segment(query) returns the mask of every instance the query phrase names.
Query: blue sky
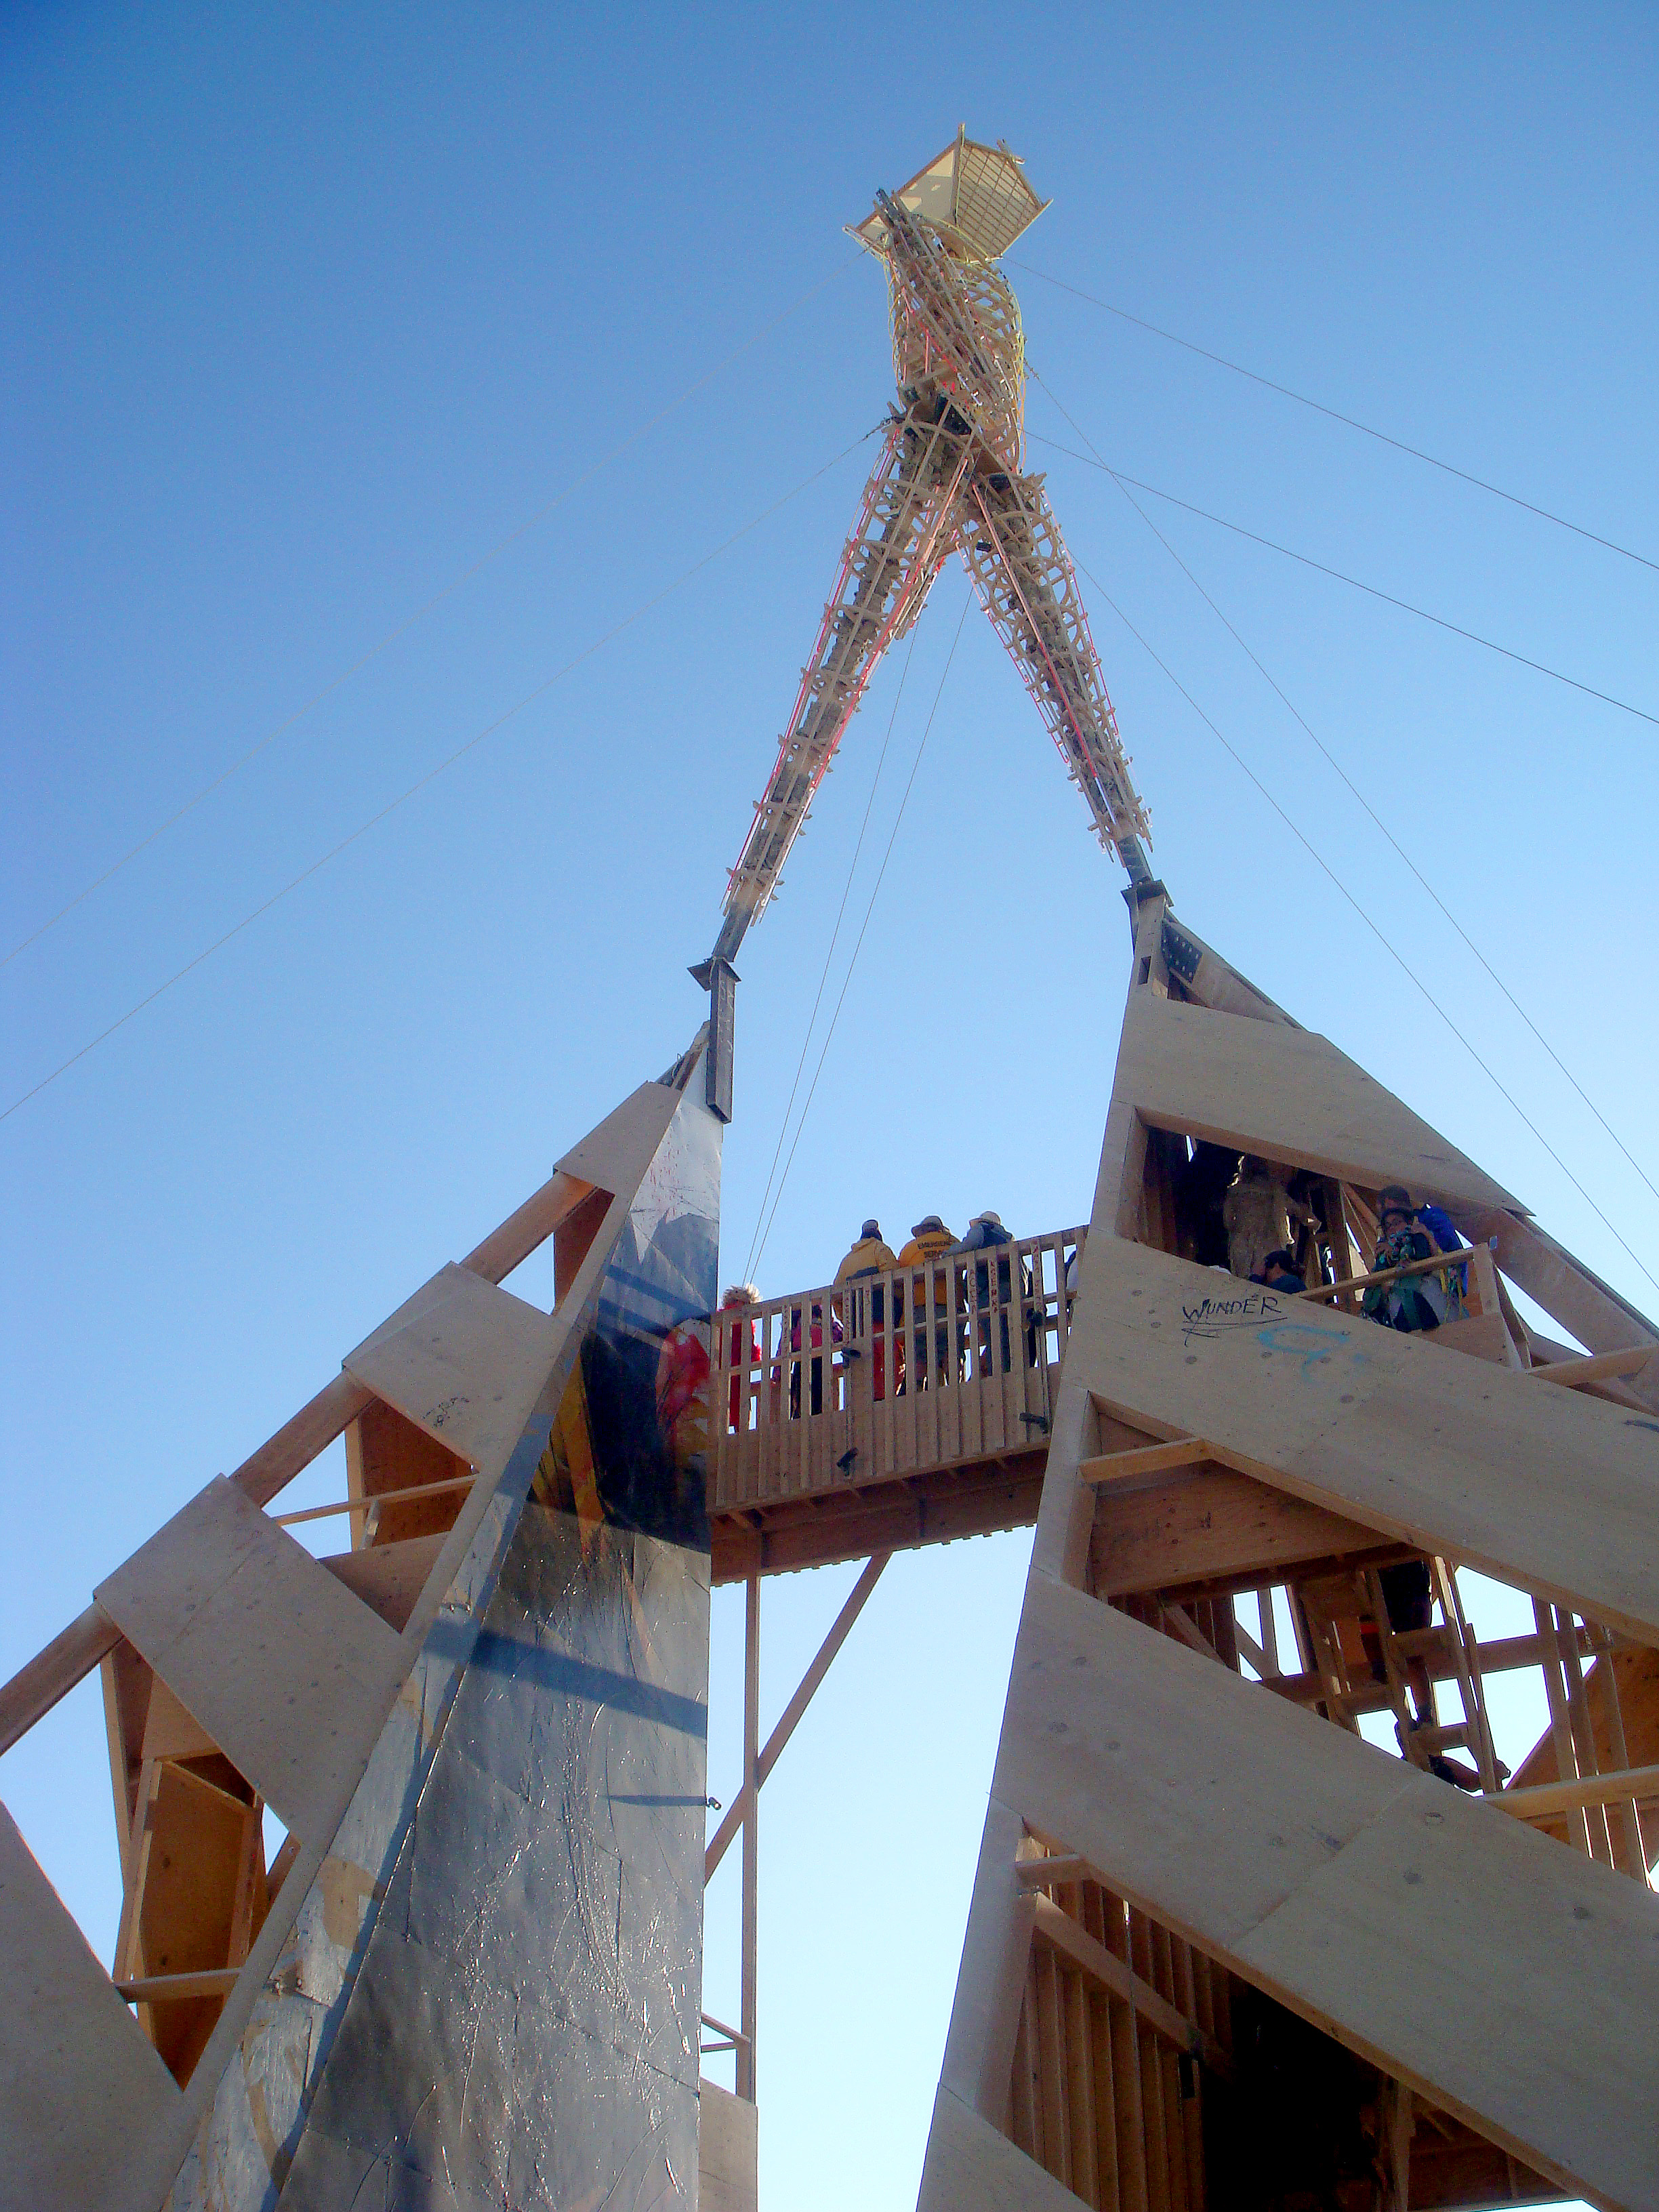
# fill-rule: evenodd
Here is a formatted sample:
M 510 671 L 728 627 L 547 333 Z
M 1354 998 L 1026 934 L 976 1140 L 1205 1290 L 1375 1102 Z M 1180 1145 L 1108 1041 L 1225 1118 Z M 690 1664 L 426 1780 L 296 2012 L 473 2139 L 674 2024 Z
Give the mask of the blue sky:
M 840 228 L 966 123 L 1024 155 L 1050 206 L 1014 256 L 1658 559 L 1656 31 L 1650 11 L 831 10 L 13 7 L 0 30 L 0 634 L 6 951 L 512 532 L 503 550 L 0 971 L 6 1106 L 526 695 L 538 696 L 1 1124 L 10 1556 L 1 1671 L 58 1629 L 94 1583 L 214 1472 L 233 1466 L 336 1369 L 340 1357 L 435 1267 L 467 1249 L 634 1084 L 673 1058 L 701 1018 L 684 967 L 711 943 L 733 858 L 809 647 L 891 381 L 879 274 Z M 853 884 L 820 1036 L 937 692 L 939 705 L 759 1273 L 764 1288 L 820 1281 L 873 1211 L 902 1229 L 993 1206 L 1019 1231 L 1086 1217 L 1125 980 L 1127 932 L 1113 869 L 964 583 L 948 571 L 917 634 L 877 680 L 782 890 L 744 949 L 723 1271 L 739 1273 L 889 723 L 890 748 Z M 763 2158 L 767 2187 L 791 2206 L 911 2201 L 954 1973 L 1028 1539 L 951 1547 L 891 1570 L 769 1790 L 763 1874 Z M 1346 772 L 1386 819 L 1637 1157 L 1658 1180 L 1651 726 L 1431 629 L 1179 511 L 1148 507 Z M 1048 392 L 1132 473 L 1659 714 L 1659 576 L 1244 382 L 1019 270 L 1036 435 L 1075 444 Z M 1650 1310 L 1659 1293 L 1091 586 L 1084 586 L 1179 913 L 1304 1021 L 1361 1059 Z M 1075 553 L 1211 715 L 1644 1261 L 1659 1273 L 1659 1206 L 1109 477 L 1034 442 Z M 0 1788 L 100 1950 L 115 1911 L 112 1832 L 94 1685 L 9 1758 Z M 781 1708 L 853 1571 L 768 1586 L 765 1714 Z M 736 1786 L 735 1607 L 717 1608 L 711 1789 Z M 710 1894 L 708 2003 L 735 2007 L 735 1863 Z

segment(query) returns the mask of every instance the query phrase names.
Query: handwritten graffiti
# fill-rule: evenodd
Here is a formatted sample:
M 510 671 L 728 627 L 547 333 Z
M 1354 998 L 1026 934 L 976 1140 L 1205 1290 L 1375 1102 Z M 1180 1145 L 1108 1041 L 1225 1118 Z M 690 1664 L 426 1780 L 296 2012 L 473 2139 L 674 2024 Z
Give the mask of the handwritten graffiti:
M 1182 1328 L 1184 1341 L 1214 1340 L 1229 1332 L 1249 1331 L 1266 1355 L 1281 1355 L 1298 1361 L 1304 1376 L 1311 1367 L 1336 1355 L 1344 1355 L 1350 1364 L 1364 1364 L 1365 1356 L 1347 1334 L 1293 1317 L 1290 1305 L 1273 1290 L 1253 1288 L 1226 1297 L 1207 1297 L 1183 1303 Z
M 1252 1289 L 1228 1297 L 1206 1297 L 1182 1304 L 1182 1333 L 1185 1340 L 1215 1338 L 1230 1330 L 1260 1328 L 1264 1322 L 1289 1318 L 1288 1309 L 1277 1292 L 1264 1289 Z
M 1346 1352 L 1355 1363 L 1364 1358 L 1345 1334 L 1297 1322 L 1286 1322 L 1258 1329 L 1257 1340 L 1267 1352 L 1299 1358 L 1304 1375 L 1310 1367 L 1330 1357 L 1334 1352 Z

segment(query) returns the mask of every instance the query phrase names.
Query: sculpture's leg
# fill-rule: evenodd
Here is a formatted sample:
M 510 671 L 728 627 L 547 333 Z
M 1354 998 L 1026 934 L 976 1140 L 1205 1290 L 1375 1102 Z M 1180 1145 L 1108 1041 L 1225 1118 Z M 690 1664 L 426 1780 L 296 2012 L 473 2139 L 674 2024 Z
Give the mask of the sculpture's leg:
M 1144 808 L 1136 794 L 1077 583 L 1056 520 L 1038 477 L 999 474 L 972 480 L 965 493 L 958 543 L 976 592 L 1056 741 L 1069 772 L 1090 805 L 1103 843 L 1115 850 L 1133 882 L 1150 880 L 1151 872 L 1139 842 L 1148 830 Z
M 725 924 L 714 957 L 731 960 L 750 922 L 764 908 L 822 778 L 887 646 L 907 630 L 919 613 L 951 542 L 969 457 L 969 440 L 945 425 L 918 420 L 915 410 L 891 423 L 840 566 L 766 793 L 760 801 L 727 890 Z

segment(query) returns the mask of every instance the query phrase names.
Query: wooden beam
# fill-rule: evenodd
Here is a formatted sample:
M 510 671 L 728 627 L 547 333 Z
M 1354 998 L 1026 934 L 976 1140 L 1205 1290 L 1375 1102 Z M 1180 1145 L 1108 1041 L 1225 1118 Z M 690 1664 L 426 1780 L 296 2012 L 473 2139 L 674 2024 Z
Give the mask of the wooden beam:
M 1547 1656 L 1544 1642 L 1536 1633 L 1479 1643 L 1478 1654 L 1482 1676 L 1540 1666 Z M 1393 1639 L 1402 1656 L 1424 1657 L 1434 1682 L 1456 1679 L 1457 1663 L 1439 1628 L 1419 1632 L 1406 1632 Z M 1316 1672 L 1273 1676 L 1263 1685 L 1296 1703 L 1315 1703 L 1326 1696 L 1325 1684 Z M 1579 1628 L 1579 1648 L 1583 1656 L 1594 1654 L 1588 1630 Z M 1368 1710 L 1363 1702 L 1352 1701 L 1355 1711 Z M 1384 1695 L 1378 1685 L 1379 1699 Z
M 741 2030 L 724 2022 L 704 2011 L 700 2014 L 700 2024 L 711 2028 L 726 2039 L 734 2049 L 744 2045 L 748 2041 Z
M 1389 1283 L 1467 1264 L 1483 1247 L 1473 1247 L 1449 1253 L 1437 1253 L 1430 1257 L 1403 1263 L 1396 1267 L 1352 1276 L 1335 1283 L 1316 1285 L 1295 1292 L 1281 1293 L 1291 1300 L 1328 1300 L 1337 1298 L 1346 1292 Z
M 452 1478 L 429 1484 L 417 1485 L 272 1516 L 276 1526 L 283 1527 L 411 1499 L 421 1499 L 471 1488 L 477 1477 L 476 1472 L 463 1477 Z
M 1548 1363 L 1524 1370 L 1530 1377 L 1569 1388 L 1577 1388 L 1602 1380 L 1638 1372 L 1659 1355 L 1659 1346 L 1643 1346 L 1571 1360 Z
M 1089 1863 L 1078 1853 L 1054 1851 L 1037 1857 L 1018 1857 L 1015 1862 L 1015 1877 L 1028 1887 L 1048 1887 L 1097 1878 Z
M 745 1588 L 744 1742 L 744 1796 L 746 1802 L 743 1826 L 740 1985 L 741 2041 L 736 2061 L 737 2094 L 751 2104 L 756 2101 L 756 2048 L 757 1963 L 757 1871 L 759 1577 L 750 1577 Z
M 0 1754 L 9 1748 L 102 1661 L 120 1643 L 120 1630 L 102 1607 L 94 1602 L 29 1662 L 0 1691 Z
M 204 1970 L 168 1975 L 143 1977 L 116 1982 L 116 1990 L 128 2003 L 152 2003 L 182 2001 L 228 1994 L 239 1978 L 240 1968 Z
M 1161 1618 L 1170 1622 L 1179 1638 L 1200 1656 L 1219 1662 L 1219 1655 L 1182 1606 L 1160 1601 L 1158 1609 Z
M 1126 2001 L 1155 2033 L 1218 2075 L 1231 2079 L 1231 2060 L 1216 2042 L 1114 1954 L 1046 1897 L 1035 1899 L 1035 1931 L 1110 1993 Z
M 595 1185 L 559 1170 L 460 1263 L 471 1272 L 498 1285 L 594 1192 Z
M 232 1479 L 252 1503 L 263 1506 L 324 1450 L 373 1400 L 373 1392 L 343 1371 L 234 1472 Z
M 1650 1765 L 1488 1794 L 1482 1801 L 1523 1820 L 1551 1818 L 1572 1810 L 1613 1802 L 1622 1799 L 1640 1801 L 1659 1798 L 1659 1765 Z
M 1195 1464 L 1213 1456 L 1211 1446 L 1200 1437 L 1185 1437 L 1165 1443 L 1133 1448 L 1085 1459 L 1079 1463 L 1078 1474 L 1082 1480 L 1098 1485 Z
M 871 1557 L 757 1760 L 757 1784 L 763 1787 L 892 1554 L 884 1552 Z M 711 1879 L 746 1816 L 749 1795 L 746 1784 L 727 1811 L 705 1855 L 705 1884 Z

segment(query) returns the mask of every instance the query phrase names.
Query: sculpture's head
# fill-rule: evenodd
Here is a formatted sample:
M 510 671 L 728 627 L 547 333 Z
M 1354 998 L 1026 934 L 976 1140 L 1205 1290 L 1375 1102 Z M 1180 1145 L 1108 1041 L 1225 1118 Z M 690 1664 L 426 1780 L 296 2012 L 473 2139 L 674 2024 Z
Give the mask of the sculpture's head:
M 993 261 L 1007 250 L 1049 203 L 1040 200 L 1024 178 L 1022 162 L 1002 144 L 991 146 L 966 139 L 964 125 L 945 150 L 890 197 L 926 226 L 956 260 L 968 264 Z M 879 206 L 861 224 L 848 227 L 849 232 L 872 252 L 885 258 L 889 225 Z
M 995 261 L 1045 208 L 1024 179 L 1021 162 L 1005 148 L 968 140 L 963 128 L 952 143 L 896 193 L 882 195 L 871 216 L 848 231 L 884 263 L 889 274 L 895 377 L 907 403 L 939 404 L 945 396 L 970 418 L 1001 466 L 1018 469 L 1022 459 L 1024 374 L 1022 331 L 1017 300 Z

